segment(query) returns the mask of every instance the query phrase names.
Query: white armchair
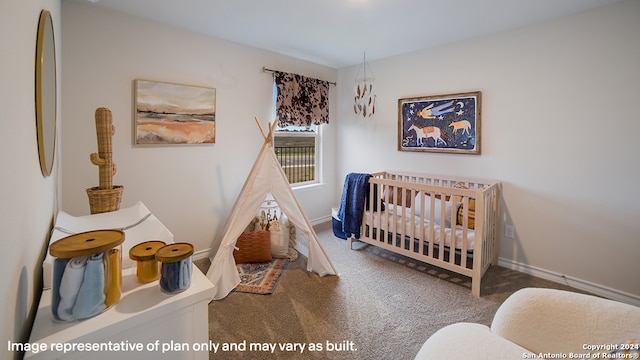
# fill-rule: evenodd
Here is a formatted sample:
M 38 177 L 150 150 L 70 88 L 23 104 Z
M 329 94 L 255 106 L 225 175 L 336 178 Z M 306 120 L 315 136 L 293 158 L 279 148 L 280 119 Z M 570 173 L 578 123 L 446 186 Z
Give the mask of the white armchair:
M 553 358 L 547 354 L 557 354 L 570 358 L 572 353 L 577 358 L 593 358 L 592 353 L 610 353 L 630 341 L 636 341 L 630 347 L 636 351 L 640 338 L 640 308 L 615 301 L 567 291 L 537 288 L 526 288 L 513 293 L 497 310 L 490 328 L 484 325 L 468 323 L 456 323 L 443 328 L 435 333 L 426 341 L 417 355 L 415 360 L 430 359 L 536 359 L 542 354 L 544 358 Z

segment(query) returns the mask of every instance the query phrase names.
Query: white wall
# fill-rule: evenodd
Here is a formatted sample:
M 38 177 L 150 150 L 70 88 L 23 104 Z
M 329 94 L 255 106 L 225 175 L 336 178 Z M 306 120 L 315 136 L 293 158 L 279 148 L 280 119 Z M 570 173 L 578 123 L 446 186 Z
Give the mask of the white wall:
M 62 210 L 74 215 L 82 215 L 90 213 L 85 189 L 98 185 L 98 168 L 90 163 L 89 154 L 97 151 L 94 116 L 95 109 L 102 106 L 111 109 L 116 132 L 113 139 L 114 159 L 118 170 L 113 183 L 124 186 L 122 208 L 141 200 L 174 233 L 175 240 L 193 243 L 197 251 L 208 249 L 222 226 L 258 153 L 263 141 L 253 117 L 258 117 L 265 128 L 273 113 L 272 76 L 261 71 L 263 66 L 335 82 L 337 70 L 269 52 L 203 36 L 100 9 L 84 3 L 64 2 L 62 6 L 65 61 L 63 67 L 64 115 L 62 183 Z M 133 79 L 142 79 L 217 88 L 216 141 L 215 145 L 136 147 L 132 146 L 133 112 Z M 334 187 L 336 88 L 330 87 L 330 109 L 331 123 L 323 129 L 328 140 L 323 153 L 325 177 L 329 182 L 315 188 L 296 192 L 310 220 L 317 220 L 329 215 L 335 192 Z
M 640 303 L 640 221 L 640 197 L 637 140 L 640 129 L 640 120 L 637 103 L 640 96 L 640 41 L 640 1 L 628 1 L 543 24 L 369 63 L 376 78 L 378 112 L 372 120 L 357 119 L 352 114 L 352 103 L 339 101 L 338 154 L 350 154 L 340 157 L 337 182 L 341 183 L 345 174 L 352 171 L 369 172 L 387 169 L 409 170 L 498 179 L 503 183 L 503 220 L 516 228 L 516 239 L 500 239 L 500 256 L 504 265 L 556 276 L 563 273 L 578 286 L 595 286 L 625 298 L 630 296 Z M 482 90 L 482 152 L 481 156 L 397 152 L 397 99 L 406 97 L 462 92 Z M 350 99 L 357 66 L 339 71 L 339 99 Z
M 46 178 L 42 175 L 39 164 L 35 120 L 35 74 L 35 53 L 38 23 L 41 9 L 48 9 L 52 14 L 57 49 L 60 49 L 60 0 L 36 0 L 32 1 L 4 0 L 0 4 L 0 82 L 0 163 L 2 167 L 0 179 L 0 227 L 2 234 L 0 241 L 3 256 L 0 265 L 0 340 L 4 347 L 0 354 L 7 354 L 7 341 L 19 342 L 27 340 L 33 315 L 34 297 L 38 296 L 41 285 L 41 267 L 39 263 L 44 255 L 49 231 L 55 211 L 55 191 L 57 170 L 54 166 L 52 175 Z M 60 69 L 60 57 L 58 57 L 58 69 Z M 5 359 L 14 355 L 0 356 Z

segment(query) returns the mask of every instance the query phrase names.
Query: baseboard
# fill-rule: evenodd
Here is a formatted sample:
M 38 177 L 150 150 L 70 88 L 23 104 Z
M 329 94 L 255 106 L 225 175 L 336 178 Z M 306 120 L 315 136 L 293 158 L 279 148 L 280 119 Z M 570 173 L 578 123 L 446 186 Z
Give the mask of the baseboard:
M 636 306 L 640 306 L 640 296 L 621 291 L 601 285 L 548 270 L 502 258 L 498 258 L 498 265 L 510 269 L 534 276 L 566 285 L 597 295 Z
M 499 258 L 498 265 L 506 268 L 544 279 L 567 285 L 600 296 L 640 307 L 640 296 L 621 291 L 598 284 L 558 273 L 526 264 L 520 263 L 509 259 Z M 205 249 L 194 252 L 192 259 L 195 261 L 208 258 L 210 253 L 210 249 Z M 332 217 L 329 215 L 324 217 L 319 218 L 309 221 L 314 226 L 330 221 Z
M 331 221 L 332 217 L 333 216 L 330 215 L 322 217 L 312 220 L 309 220 L 309 221 L 313 227 L 314 226 L 327 222 Z
M 210 253 L 210 249 L 202 249 L 204 250 L 195 251 L 193 255 L 192 256 L 192 260 L 195 261 L 203 259 L 208 258 Z

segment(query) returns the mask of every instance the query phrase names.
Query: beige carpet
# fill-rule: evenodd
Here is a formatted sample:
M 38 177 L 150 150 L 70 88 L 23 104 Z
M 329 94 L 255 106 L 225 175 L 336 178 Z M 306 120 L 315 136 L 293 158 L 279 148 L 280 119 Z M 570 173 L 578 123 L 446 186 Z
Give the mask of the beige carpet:
M 224 299 L 209 304 L 209 336 L 211 341 L 221 345 L 217 353 L 209 353 L 211 359 L 412 359 L 429 336 L 442 327 L 455 322 L 471 322 L 489 325 L 497 308 L 514 291 L 526 287 L 545 287 L 574 290 L 569 287 L 496 266 L 489 269 L 483 280 L 481 299 L 470 295 L 470 279 L 363 244 L 356 244 L 359 250 L 348 250 L 345 240 L 334 238 L 330 222 L 315 227 L 322 244 L 340 273 L 340 277 L 332 276 L 322 277 L 306 271 L 306 258 L 302 255 L 296 262 L 290 262 L 273 294 L 265 295 L 232 292 Z M 195 262 L 205 273 L 208 266 L 208 259 Z M 270 344 L 276 346 L 272 354 Z M 229 347 L 224 352 L 222 346 Z

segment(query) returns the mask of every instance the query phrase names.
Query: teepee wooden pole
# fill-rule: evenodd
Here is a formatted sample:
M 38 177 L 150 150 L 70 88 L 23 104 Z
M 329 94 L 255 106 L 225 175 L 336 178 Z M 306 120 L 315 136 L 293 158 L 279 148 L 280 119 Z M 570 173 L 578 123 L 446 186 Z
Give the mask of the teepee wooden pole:
M 268 124 L 269 132 L 266 134 L 258 118 L 259 117 L 254 118 L 256 122 L 265 141 L 266 142 L 272 142 L 274 136 L 278 121 L 277 118 L 273 123 L 269 122 Z
M 270 141 L 273 141 L 273 139 L 276 129 L 278 122 L 277 118 L 272 124 L 270 122 L 269 126 L 270 128 L 268 136 L 269 136 Z
M 258 126 L 263 137 L 266 143 L 268 140 L 268 138 L 264 131 L 264 130 L 258 118 L 259 117 L 256 117 L 254 118 Z

